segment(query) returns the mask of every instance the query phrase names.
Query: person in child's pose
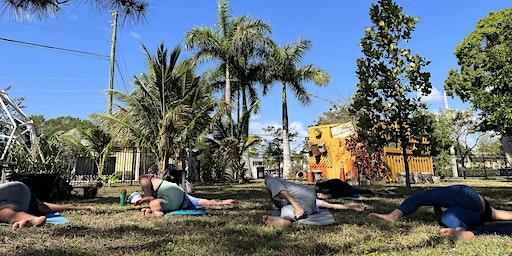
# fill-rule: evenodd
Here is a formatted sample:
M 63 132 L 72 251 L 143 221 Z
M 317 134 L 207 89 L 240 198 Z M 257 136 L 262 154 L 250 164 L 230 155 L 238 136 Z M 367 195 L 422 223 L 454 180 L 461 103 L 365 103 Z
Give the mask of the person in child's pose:
M 13 229 L 24 228 L 35 226 L 43 226 L 46 222 L 46 214 L 65 211 L 71 211 L 80 210 L 93 211 L 95 207 L 87 206 L 77 206 L 61 205 L 38 201 L 28 186 L 20 182 L 8 182 L 0 185 L 0 223 L 9 223 Z
M 289 227 L 293 223 L 298 221 L 318 212 L 319 208 L 338 209 L 350 209 L 358 211 L 364 211 L 366 206 L 358 204 L 349 206 L 341 204 L 332 204 L 318 199 L 314 190 L 306 185 L 300 184 L 277 178 L 267 174 L 265 178 L 266 189 L 270 192 L 271 199 L 273 203 L 279 210 L 281 216 L 275 216 L 263 215 L 263 224 L 283 228 Z
M 408 197 L 398 208 L 387 214 L 371 213 L 370 216 L 375 217 L 388 222 L 394 222 L 404 216 L 412 213 L 422 206 L 433 206 L 436 213 L 440 215 L 440 223 L 445 227 L 441 229 L 442 236 L 455 236 L 470 239 L 475 235 L 471 228 L 482 224 L 486 222 L 512 220 L 512 211 L 499 210 L 491 207 L 487 200 L 470 187 L 465 185 L 451 185 L 453 186 L 442 187 L 429 189 L 417 192 Z
M 142 214 L 145 216 L 155 216 L 159 217 L 164 215 L 166 213 L 177 210 L 181 210 L 198 209 L 209 206 L 224 205 L 237 205 L 238 201 L 234 199 L 228 199 L 222 200 L 198 198 L 192 196 L 184 192 L 182 188 L 175 183 L 160 179 L 153 175 L 144 175 L 139 179 L 139 183 L 143 191 L 143 195 L 142 198 L 135 202 L 135 205 L 141 205 L 147 203 L 149 207 L 141 209 Z

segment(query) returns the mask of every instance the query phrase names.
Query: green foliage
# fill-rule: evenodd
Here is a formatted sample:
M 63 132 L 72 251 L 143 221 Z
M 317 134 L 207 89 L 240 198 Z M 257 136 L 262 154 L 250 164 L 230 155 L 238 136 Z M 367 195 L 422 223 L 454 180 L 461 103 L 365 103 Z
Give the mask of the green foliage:
M 410 50 L 403 45 L 410 40 L 418 19 L 403 14 L 401 7 L 391 0 L 379 0 L 376 4 L 372 4 L 370 11 L 371 27 L 366 29 L 360 44 L 365 57 L 357 60 L 358 89 L 352 105 L 352 113 L 356 114 L 359 129 L 358 133 L 362 141 L 366 141 L 372 148 L 381 148 L 390 142 L 398 142 L 405 152 L 411 141 L 420 141 L 431 132 L 431 118 L 425 114 L 426 106 L 420 99 L 421 95 L 425 96 L 431 93 L 432 86 L 430 80 L 430 73 L 423 71 L 429 63 L 422 56 L 412 54 Z M 408 163 L 406 160 L 405 165 L 406 176 L 408 179 Z M 407 179 L 407 187 L 411 186 Z
M 446 111 L 435 117 L 435 121 L 433 125 L 433 132 L 430 137 L 431 151 L 431 156 L 436 156 L 443 153 L 448 152 L 451 146 L 455 145 L 456 141 L 455 130 L 455 122 L 454 117 L 451 111 Z
M 117 183 L 122 177 L 118 174 L 114 174 L 108 175 L 99 174 L 98 176 L 98 180 L 103 183 L 106 183 L 110 188 L 111 184 Z
M 253 73 L 259 70 L 259 63 L 251 63 L 255 57 L 260 57 L 266 52 L 266 48 L 273 43 L 269 35 L 271 28 L 268 24 L 260 20 L 250 18 L 249 16 L 231 17 L 229 8 L 229 4 L 227 0 L 219 0 L 218 5 L 218 28 L 201 27 L 197 27 L 193 29 L 186 34 L 185 40 L 187 48 L 196 50 L 195 58 L 199 61 L 212 60 L 218 60 L 220 65 L 215 68 L 216 77 L 223 76 L 225 80 L 224 84 L 225 102 L 230 109 L 233 88 L 231 84 L 233 73 L 238 79 L 239 87 L 243 91 L 248 90 L 255 78 Z M 232 111 L 228 111 L 229 116 Z
M 151 153 L 158 159 L 159 167 L 159 174 L 163 175 L 170 158 L 179 156 L 187 145 L 203 138 L 210 125 L 211 114 L 215 106 L 210 88 L 202 78 L 195 75 L 195 63 L 189 60 L 180 61 L 181 48 L 175 47 L 170 55 L 162 43 L 154 56 L 144 47 L 144 51 L 147 61 L 147 71 L 134 78 L 135 89 L 131 93 L 114 92 L 115 97 L 124 105 L 113 115 L 105 114 L 92 115 L 109 128 L 109 132 L 133 141 L 137 147 Z
M 282 123 L 283 145 L 283 174 L 286 178 L 292 167 L 289 137 L 289 124 L 288 115 L 287 90 L 291 90 L 293 94 L 301 104 L 306 105 L 310 104 L 310 95 L 306 90 L 305 83 L 311 81 L 318 85 L 323 86 L 327 85 L 330 81 L 330 75 L 320 68 L 311 64 L 301 65 L 304 55 L 311 49 L 312 45 L 310 40 L 299 39 L 296 43 L 292 43 L 281 47 L 273 47 L 271 54 L 267 56 L 267 73 L 266 84 L 263 89 L 263 94 L 267 93 L 271 85 L 278 83 L 282 84 Z
M 354 117 L 350 112 L 350 107 L 351 103 L 345 103 L 347 104 L 339 105 L 341 106 L 336 105 L 332 107 L 327 111 L 322 114 L 318 119 L 316 125 L 324 125 L 336 123 L 344 123 L 351 122 L 354 118 Z
M 15 15 L 22 19 L 25 18 L 27 13 L 37 16 L 41 18 L 50 16 L 60 11 L 64 5 L 68 4 L 69 0 L 62 1 L 58 0 L 3 0 L 3 6 L 13 11 Z M 148 5 L 146 0 L 97 0 L 93 1 L 86 1 L 96 6 L 108 10 L 117 10 L 126 17 L 132 17 L 137 19 L 143 17 L 146 11 Z
M 244 167 L 245 165 L 244 155 L 246 155 L 251 148 L 259 144 L 261 140 L 258 136 L 252 135 L 247 136 L 245 132 L 248 128 L 250 116 L 259 102 L 254 103 L 248 110 L 244 112 L 239 122 L 236 122 L 232 119 L 218 119 L 214 124 L 212 136 L 208 138 L 208 143 L 217 149 L 215 155 L 217 160 L 222 159 L 231 170 L 233 173 L 233 179 L 245 179 Z
M 113 137 L 109 134 L 107 130 L 98 126 L 94 126 L 89 128 L 83 129 L 79 129 L 75 128 L 61 135 L 61 137 L 66 140 L 74 146 L 83 151 L 86 155 L 94 160 L 96 164 L 98 171 L 98 175 L 101 175 L 104 169 L 105 161 L 109 156 L 112 150 L 116 146 L 116 142 Z
M 439 176 L 442 178 L 451 177 L 453 173 L 452 172 L 452 166 L 450 161 L 452 156 L 450 155 L 449 151 L 441 151 L 440 153 L 436 154 L 433 158 L 433 163 L 434 167 L 435 175 Z
M 263 140 L 262 147 L 262 155 L 264 159 L 264 164 L 268 166 L 277 166 L 278 170 L 280 167 L 280 165 L 283 161 L 283 144 L 282 129 L 271 126 L 268 126 L 263 129 L 268 136 Z M 293 131 L 289 133 L 289 141 L 292 142 L 298 135 L 298 133 Z
M 478 22 L 476 28 L 456 47 L 455 54 L 458 60 L 459 70 L 451 69 L 445 84 L 446 91 L 451 95 L 456 94 L 464 101 L 469 102 L 478 110 L 482 121 L 480 130 L 494 130 L 512 137 L 512 112 L 510 106 L 512 99 L 512 9 L 507 9 L 498 12 L 492 13 Z
M 498 137 L 490 135 L 484 135 L 479 139 L 476 147 L 476 151 L 483 154 L 495 156 L 504 156 L 505 154 L 502 144 L 499 139 Z
M 47 120 L 39 114 L 38 116 L 29 116 L 34 122 L 37 135 L 37 142 L 46 161 L 43 163 L 34 161 L 26 155 L 26 151 L 17 144 L 13 150 L 12 158 L 16 165 L 17 172 L 40 173 L 40 172 L 49 173 L 58 173 L 64 176 L 69 175 L 75 166 L 77 155 L 83 155 L 88 153 L 82 147 L 78 147 L 69 140 L 66 135 L 69 131 L 73 130 L 77 132 L 83 132 L 96 127 L 89 121 L 69 116 L 60 117 Z

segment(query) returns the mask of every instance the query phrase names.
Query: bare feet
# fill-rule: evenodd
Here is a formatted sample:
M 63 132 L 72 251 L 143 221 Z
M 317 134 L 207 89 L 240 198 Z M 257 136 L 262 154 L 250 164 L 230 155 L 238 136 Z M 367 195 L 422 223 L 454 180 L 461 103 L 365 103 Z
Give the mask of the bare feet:
M 457 228 L 445 228 L 441 229 L 441 234 L 446 237 L 454 237 L 461 238 L 469 240 L 473 238 L 475 236 L 473 232 L 465 230 L 464 228 L 459 227 Z
M 368 215 L 371 217 L 374 217 L 385 221 L 391 223 L 397 222 L 395 221 L 398 219 L 396 219 L 389 214 L 382 214 L 376 213 L 372 213 Z
M 38 216 L 40 217 L 35 217 L 23 220 L 18 221 L 13 223 L 11 227 L 13 228 L 11 229 L 26 228 L 34 226 L 41 226 L 45 224 L 46 222 L 46 217 L 44 216 Z

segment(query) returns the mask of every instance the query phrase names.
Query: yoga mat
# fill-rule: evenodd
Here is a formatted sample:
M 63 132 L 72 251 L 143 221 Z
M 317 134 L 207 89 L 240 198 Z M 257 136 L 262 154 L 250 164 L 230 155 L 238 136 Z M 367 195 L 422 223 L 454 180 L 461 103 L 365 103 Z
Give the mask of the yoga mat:
M 193 210 L 178 210 L 170 212 L 165 215 L 169 216 L 184 215 L 201 216 L 206 214 L 206 210 L 202 209 L 195 209 Z
M 486 223 L 483 225 L 473 228 L 472 230 L 476 235 L 487 234 L 505 235 L 512 236 L 512 221 L 493 221 L 495 222 L 490 222 Z
M 70 221 L 59 213 L 53 213 L 51 214 L 47 214 L 46 217 L 47 217 L 46 224 L 52 224 L 59 225 L 68 224 L 69 222 Z
M 308 216 L 307 218 L 299 220 L 296 222 L 298 223 L 310 225 L 319 225 L 317 226 L 329 225 L 335 223 L 335 220 L 333 216 L 328 209 L 321 209 L 316 213 Z M 272 211 L 272 216 L 280 216 L 280 212 L 277 208 Z
M 48 214 L 46 215 L 47 221 L 46 219 L 46 224 L 59 225 L 69 224 L 69 220 L 63 216 L 59 213 L 51 213 L 53 214 Z M 10 224 L 6 223 L 0 223 L 0 226 L 11 226 Z

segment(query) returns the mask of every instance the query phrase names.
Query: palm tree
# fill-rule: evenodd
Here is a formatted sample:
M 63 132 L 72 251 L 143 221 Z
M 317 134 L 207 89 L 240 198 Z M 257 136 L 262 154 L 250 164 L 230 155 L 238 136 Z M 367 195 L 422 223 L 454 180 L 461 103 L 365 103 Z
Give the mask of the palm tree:
M 213 128 L 212 135 L 208 140 L 208 144 L 217 149 L 216 151 L 220 158 L 224 160 L 233 172 L 233 179 L 237 179 L 241 181 L 245 179 L 243 171 L 246 162 L 243 159 L 243 155 L 252 147 L 256 145 L 261 141 L 259 137 L 254 135 L 245 135 L 245 132 L 248 128 L 250 117 L 258 103 L 256 101 L 247 111 L 243 112 L 240 122 L 235 122 L 234 120 L 218 119 L 215 123 Z
M 105 123 L 110 129 L 111 133 L 124 135 L 129 134 L 137 146 L 154 154 L 157 159 L 159 170 L 159 175 L 163 175 L 168 166 L 170 158 L 179 155 L 182 144 L 200 136 L 209 125 L 211 119 L 210 115 L 215 106 L 209 87 L 201 79 L 195 75 L 195 63 L 189 60 L 179 61 L 181 50 L 179 46 L 175 47 L 169 57 L 166 47 L 162 44 L 158 47 L 156 55 L 151 55 L 146 48 L 143 48 L 147 59 L 147 71 L 134 79 L 135 89 L 129 93 L 115 92 L 114 94 L 123 105 L 115 114 L 97 114 L 93 116 Z
M 309 65 L 299 66 L 306 52 L 311 48 L 312 44 L 310 40 L 299 39 L 296 43 L 289 44 L 282 47 L 275 47 L 267 60 L 269 81 L 278 82 L 282 84 L 282 125 L 283 147 L 283 177 L 287 177 L 292 167 L 291 160 L 288 117 L 287 102 L 287 89 L 289 87 L 301 104 L 306 105 L 310 104 L 310 95 L 306 90 L 304 84 L 306 82 L 311 81 L 318 85 L 327 85 L 330 81 L 330 75 L 315 65 Z M 263 94 L 267 94 L 270 83 L 264 86 Z
M 239 57 L 251 48 L 257 45 L 267 46 L 271 41 L 269 36 L 267 36 L 271 29 L 268 24 L 260 20 L 252 19 L 246 16 L 231 18 L 229 11 L 229 5 L 227 0 L 219 0 L 218 5 L 218 28 L 200 27 L 195 28 L 188 32 L 185 39 L 187 48 L 192 49 L 197 49 L 195 56 L 197 60 L 201 61 L 214 59 L 220 61 L 220 66 L 216 69 L 222 70 L 225 80 L 225 86 L 224 88 L 225 94 L 224 100 L 230 111 L 232 107 L 232 95 L 233 89 L 231 83 L 232 69 L 236 62 L 239 61 Z M 228 111 L 228 116 L 232 112 Z
M 61 135 L 62 138 L 69 142 L 78 149 L 82 150 L 84 152 L 90 157 L 95 160 L 95 163 L 98 170 L 98 175 L 101 175 L 104 169 L 106 159 L 109 157 L 110 153 L 115 146 L 116 145 L 114 140 L 107 130 L 100 127 L 94 127 L 83 130 L 76 128 L 68 131 Z
M 64 5 L 69 4 L 69 0 L 3 0 L 3 5 L 6 9 L 10 9 L 15 15 L 21 18 L 25 18 L 27 14 L 39 16 L 40 18 L 47 17 L 59 11 Z M 136 18 L 140 18 L 144 16 L 148 4 L 146 0 L 97 0 L 93 1 L 86 1 L 96 6 L 112 10 L 118 10 L 126 17 L 132 16 Z

